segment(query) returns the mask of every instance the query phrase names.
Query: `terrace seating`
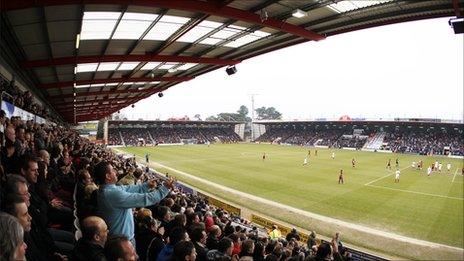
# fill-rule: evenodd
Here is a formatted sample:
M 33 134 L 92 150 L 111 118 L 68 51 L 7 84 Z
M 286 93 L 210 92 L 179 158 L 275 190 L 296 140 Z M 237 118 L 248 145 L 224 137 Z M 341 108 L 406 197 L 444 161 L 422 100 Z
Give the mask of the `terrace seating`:
M 453 155 L 464 156 L 464 141 L 462 133 L 456 132 L 446 133 L 432 129 L 425 129 L 421 131 L 415 130 L 411 130 L 407 131 L 403 129 L 392 131 L 385 130 L 376 132 L 375 128 L 365 129 L 362 136 L 353 134 L 354 127 L 349 127 L 320 130 L 312 129 L 296 129 L 288 127 L 287 128 L 279 126 L 279 128 L 272 127 L 268 127 L 266 132 L 256 139 L 257 141 L 266 142 L 272 142 L 278 139 L 280 143 L 286 143 L 295 145 L 316 146 L 323 146 L 339 148 L 347 147 L 359 149 L 363 148 L 380 150 L 385 149 L 400 153 L 411 153 L 427 155 L 430 154 L 441 155 L 447 151 Z M 371 136 L 366 141 L 365 136 Z
M 178 127 L 174 128 L 168 127 L 152 127 L 147 129 L 141 128 L 109 128 L 108 135 L 109 133 L 108 142 L 109 145 L 120 145 L 135 146 L 139 145 L 139 139 L 142 138 L 146 144 L 164 144 L 181 143 L 182 140 L 195 139 L 199 145 L 208 142 L 213 142 L 217 141 L 226 143 L 237 142 L 241 140 L 239 136 L 231 129 L 223 128 L 194 128 Z
M 84 234 L 81 221 L 99 209 L 92 196 L 92 189 L 96 189 L 96 185 L 86 175 L 94 176 L 93 170 L 99 161 L 104 160 L 112 164 L 120 180 L 129 175 L 134 178 L 135 183 L 143 182 L 148 178 L 144 175 L 136 174 L 138 166 L 133 158 L 126 158 L 116 155 L 105 147 L 94 144 L 78 135 L 73 131 L 57 127 L 27 123 L 21 120 L 5 120 L 6 129 L 24 127 L 33 135 L 43 131 L 50 135 L 52 133 L 48 148 L 51 160 L 47 161 L 47 152 L 34 150 L 30 143 L 25 143 L 28 149 L 15 152 L 19 158 L 28 158 L 40 165 L 48 165 L 48 169 L 39 167 L 39 177 L 37 182 L 34 186 L 29 186 L 29 192 L 32 196 L 29 212 L 32 216 L 32 231 L 42 231 L 39 239 L 35 238 L 27 239 L 26 257 L 30 259 L 42 257 L 48 260 L 58 257 L 73 259 L 78 257 L 86 251 L 73 252 L 72 248 L 76 246 L 75 235 L 79 240 L 77 244 L 81 246 Z M 140 209 L 134 213 L 136 249 L 142 261 L 147 258 L 154 260 L 167 241 L 165 236 L 159 235 L 157 227 L 163 226 L 166 231 L 172 231 L 177 228 L 188 233 L 193 243 L 202 242 L 203 235 L 208 231 L 207 240 L 221 234 L 221 238 L 230 238 L 235 240 L 223 239 L 233 244 L 239 238 L 247 244 L 256 244 L 278 258 L 305 256 L 310 259 L 316 255 L 318 245 L 311 249 L 306 249 L 302 242 L 292 242 L 293 253 L 289 245 L 275 253 L 276 243 L 268 240 L 266 231 L 252 229 L 253 224 L 224 210 L 210 205 L 201 197 L 183 192 L 181 188 L 177 188 L 159 203 L 146 209 Z M 213 137 L 232 142 L 240 140 L 232 130 L 212 129 L 205 131 L 174 130 L 176 138 L 194 137 L 205 140 Z M 5 187 L 5 182 L 14 177 L 0 172 L 1 211 L 11 211 L 2 207 L 14 204 L 11 200 L 16 190 Z M 135 140 L 135 133 L 140 133 L 141 129 L 127 130 L 111 129 L 110 134 L 111 145 L 124 143 L 121 137 L 131 145 Z M 264 252 L 240 252 L 239 245 L 235 245 L 233 252 L 242 256 L 254 255 L 256 259 L 265 259 Z M 49 234 L 56 230 L 49 227 L 62 227 L 60 234 L 69 241 L 59 243 Z M 19 174 L 18 170 L 21 166 L 20 161 L 10 161 L 6 173 Z M 34 209 L 43 203 L 49 206 L 48 210 L 36 215 Z M 14 141 L 6 140 L 8 149 L 14 142 L 22 143 L 23 136 L 18 135 Z M 149 248 L 150 242 L 156 238 L 158 247 Z M 5 168 L 6 158 L 2 157 L 1 166 Z M 211 245 L 210 251 L 218 251 L 217 247 Z M 205 224 L 212 229 L 205 231 Z M 42 223 L 42 219 L 47 219 L 51 221 Z M 37 159 L 31 158 L 36 155 L 41 157 Z M 44 244 L 49 247 L 36 247 Z M 74 226 L 78 231 L 73 234 Z M 90 205 L 97 209 L 89 208 Z

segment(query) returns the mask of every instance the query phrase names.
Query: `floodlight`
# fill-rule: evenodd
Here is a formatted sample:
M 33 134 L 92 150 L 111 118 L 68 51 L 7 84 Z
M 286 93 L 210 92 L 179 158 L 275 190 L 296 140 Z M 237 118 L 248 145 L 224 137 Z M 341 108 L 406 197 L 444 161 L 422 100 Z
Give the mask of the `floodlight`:
M 226 68 L 226 73 L 229 75 L 235 74 L 237 71 L 236 67 L 234 66 L 230 66 Z
M 79 49 L 80 39 L 80 34 L 77 34 L 76 39 L 75 48 L 78 49 Z
M 449 20 L 449 25 L 454 28 L 453 29 L 455 33 L 456 34 L 460 34 L 464 33 L 464 18 L 453 18 Z
M 292 16 L 297 18 L 301 18 L 306 16 L 308 14 L 300 9 L 297 9 L 293 11 Z
M 172 68 L 168 70 L 169 73 L 173 73 L 177 71 L 177 69 L 176 68 Z

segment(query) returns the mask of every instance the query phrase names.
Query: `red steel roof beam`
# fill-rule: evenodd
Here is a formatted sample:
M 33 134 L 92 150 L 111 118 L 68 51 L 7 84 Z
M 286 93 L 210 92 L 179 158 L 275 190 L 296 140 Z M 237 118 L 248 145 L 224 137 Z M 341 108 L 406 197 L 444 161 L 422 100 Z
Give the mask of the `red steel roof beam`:
M 153 90 L 153 88 L 149 88 L 147 89 L 139 90 L 133 89 L 117 90 L 109 91 L 105 91 L 85 92 L 77 92 L 75 97 L 74 94 L 59 95 L 49 96 L 52 98 L 48 99 L 53 103 L 53 101 L 61 100 L 63 98 L 84 97 L 96 96 L 101 95 L 121 94 L 126 93 L 147 93 Z
M 3 10 L 23 9 L 28 8 L 42 6 L 62 5 L 83 4 L 99 4 L 122 5 L 147 6 L 150 7 L 165 8 L 181 10 L 192 12 L 198 12 L 237 20 L 272 28 L 284 32 L 299 36 L 309 40 L 321 40 L 325 39 L 325 36 L 310 31 L 296 25 L 290 24 L 273 18 L 269 18 L 263 21 L 261 20 L 260 16 L 254 13 L 247 11 L 227 6 L 219 6 L 213 3 L 195 0 L 184 1 L 162 0 L 24 0 L 22 1 L 4 1 L 3 6 Z
M 117 108 L 121 106 L 119 105 L 125 105 L 125 103 L 120 103 L 122 104 L 112 104 L 102 105 L 88 106 L 80 108 L 73 108 L 75 107 L 68 108 L 58 109 L 58 111 L 63 113 L 70 112 L 70 113 L 74 112 L 78 113 L 87 112 L 96 112 L 96 110 L 101 109 L 108 109 Z
M 118 101 L 125 100 L 129 99 L 129 97 L 126 97 L 122 98 L 105 99 L 93 100 L 82 101 L 70 102 L 62 102 L 54 103 L 55 106 L 60 107 L 69 107 L 74 105 L 75 104 L 77 105 L 82 104 L 99 102 L 110 101 L 110 102 L 114 101 Z M 61 106 L 64 105 L 66 106 Z
M 40 60 L 24 61 L 21 65 L 25 68 L 45 67 L 50 66 L 56 66 L 72 64 L 111 62 L 168 62 L 191 63 L 223 65 L 235 65 L 241 62 L 240 60 L 225 59 L 202 57 L 183 56 L 167 55 L 107 55 L 99 56 L 94 56 L 63 57 L 50 59 Z
M 74 82 L 73 81 L 61 82 L 45 84 L 40 84 L 38 87 L 41 89 L 48 89 L 68 87 L 73 87 L 75 82 L 76 85 L 101 84 L 108 83 L 136 82 L 148 82 L 157 81 L 164 82 L 162 81 L 169 82 L 179 82 L 188 81 L 194 78 L 189 76 L 185 76 L 181 77 L 149 77 L 127 78 L 119 78 L 103 79 L 85 80 L 81 80 Z

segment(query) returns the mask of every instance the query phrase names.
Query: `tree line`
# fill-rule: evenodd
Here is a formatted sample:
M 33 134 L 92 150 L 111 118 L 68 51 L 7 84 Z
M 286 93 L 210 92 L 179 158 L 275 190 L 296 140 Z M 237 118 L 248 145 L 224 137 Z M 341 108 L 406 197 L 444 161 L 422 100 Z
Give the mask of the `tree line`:
M 210 116 L 205 119 L 207 121 L 228 121 L 247 122 L 251 122 L 251 117 L 248 116 L 249 112 L 248 108 L 243 104 L 235 113 L 225 112 Z M 282 118 L 282 114 L 273 107 L 263 107 L 265 106 L 255 109 L 256 115 L 256 119 L 261 120 L 274 120 Z M 200 119 L 200 115 L 196 114 L 195 118 Z

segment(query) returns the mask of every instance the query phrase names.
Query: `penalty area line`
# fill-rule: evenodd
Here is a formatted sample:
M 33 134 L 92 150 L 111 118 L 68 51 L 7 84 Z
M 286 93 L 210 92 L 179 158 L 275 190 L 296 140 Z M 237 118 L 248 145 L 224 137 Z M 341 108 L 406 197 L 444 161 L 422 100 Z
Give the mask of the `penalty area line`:
M 454 183 L 458 169 L 459 168 L 456 168 L 452 181 L 452 183 Z
M 372 187 L 385 189 L 397 191 L 408 193 L 418 194 L 423 195 L 437 197 L 451 199 L 464 201 L 464 198 L 454 197 L 447 196 L 435 194 L 420 192 L 415 191 L 407 190 L 400 189 L 387 187 L 374 185 L 366 185 Z
M 394 174 L 394 172 L 392 172 L 384 176 L 378 178 L 363 185 L 368 186 L 375 182 L 385 178 Z M 408 168 L 409 168 L 409 166 L 401 169 L 399 170 L 402 171 Z

